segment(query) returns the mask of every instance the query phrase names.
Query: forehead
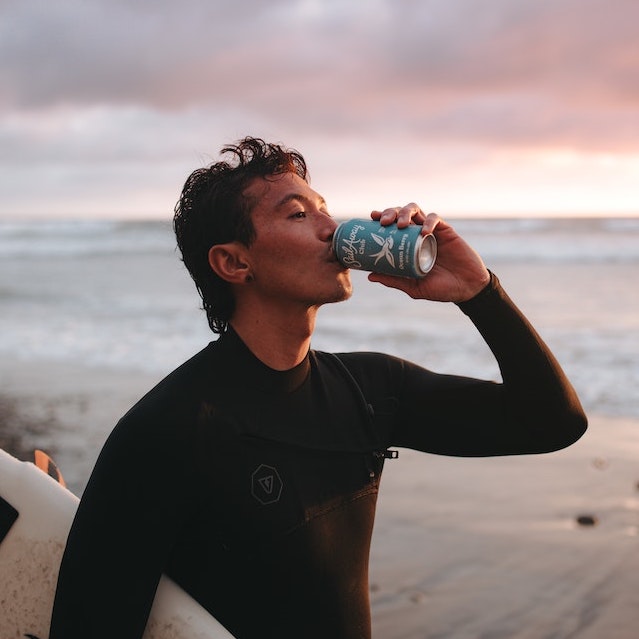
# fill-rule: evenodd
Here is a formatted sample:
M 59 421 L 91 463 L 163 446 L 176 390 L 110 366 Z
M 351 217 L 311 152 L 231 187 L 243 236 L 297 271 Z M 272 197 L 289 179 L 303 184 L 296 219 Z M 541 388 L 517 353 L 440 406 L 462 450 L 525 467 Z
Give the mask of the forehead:
M 258 212 L 271 212 L 284 207 L 289 203 L 296 200 L 309 201 L 320 204 L 324 202 L 323 198 L 310 187 L 306 181 L 293 172 L 267 178 L 257 178 L 244 190 L 244 196 L 250 200 L 253 213 Z

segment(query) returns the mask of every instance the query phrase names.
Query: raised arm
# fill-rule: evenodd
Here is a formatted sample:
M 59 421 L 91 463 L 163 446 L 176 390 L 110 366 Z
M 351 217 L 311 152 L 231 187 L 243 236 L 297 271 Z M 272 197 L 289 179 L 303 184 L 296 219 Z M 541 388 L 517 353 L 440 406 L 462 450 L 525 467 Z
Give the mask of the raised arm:
M 543 453 L 557 450 L 573 444 L 585 432 L 587 420 L 575 391 L 552 353 L 527 320 L 502 289 L 496 277 L 492 275 L 490 283 L 476 297 L 458 305 L 474 323 L 495 356 L 502 375 L 502 383 L 448 375 L 437 375 L 409 364 L 405 365 L 401 404 L 405 413 L 399 421 L 393 437 L 393 444 L 441 454 L 464 456 L 480 456 Z
M 487 270 L 479 255 L 449 225 L 435 214 L 425 215 L 414 203 L 404 207 L 372 213 L 382 223 L 406 225 L 412 221 L 424 224 L 423 233 L 433 232 L 438 241 L 438 255 L 435 268 L 423 279 L 409 279 L 371 273 L 369 279 L 400 290 L 417 299 L 455 302 L 476 326 L 497 360 L 502 376 L 502 383 L 446 375 L 438 375 L 405 363 L 401 404 L 404 413 L 394 434 L 394 444 L 442 454 L 469 456 L 538 453 L 560 449 L 576 441 L 585 432 L 587 420 L 575 391 L 549 348 L 502 288 L 497 278 Z

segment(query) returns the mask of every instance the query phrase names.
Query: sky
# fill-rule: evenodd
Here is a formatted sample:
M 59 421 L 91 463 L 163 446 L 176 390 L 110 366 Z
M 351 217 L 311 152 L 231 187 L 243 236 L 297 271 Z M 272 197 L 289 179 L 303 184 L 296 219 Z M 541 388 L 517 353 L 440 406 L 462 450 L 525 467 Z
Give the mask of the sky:
M 639 215 L 639 1 L 623 0 L 0 0 L 0 219 L 55 217 L 169 218 L 188 173 L 220 159 L 220 148 L 250 134 L 297 149 L 307 158 L 312 186 L 326 198 L 336 216 L 368 215 L 369 211 L 412 202 L 445 216 L 502 215 Z

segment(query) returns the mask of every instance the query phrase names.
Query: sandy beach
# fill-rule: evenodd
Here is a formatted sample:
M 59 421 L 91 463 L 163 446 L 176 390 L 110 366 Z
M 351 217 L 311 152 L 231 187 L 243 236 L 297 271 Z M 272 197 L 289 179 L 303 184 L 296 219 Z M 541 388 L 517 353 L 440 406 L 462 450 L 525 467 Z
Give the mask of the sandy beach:
M 372 596 L 376 636 L 382 638 L 539 638 L 622 639 L 636 637 L 639 618 L 639 463 L 639 424 L 632 421 L 592 417 L 589 433 L 571 448 L 551 455 L 467 460 L 428 456 L 401 450 L 402 467 L 394 470 L 388 464 L 381 498 L 372 561 Z M 578 517 L 595 520 L 595 526 L 577 524 Z
M 633 420 L 590 415 L 590 429 L 581 441 L 569 449 L 545 456 L 479 459 L 444 458 L 401 449 L 399 460 L 387 462 L 380 500 L 371 561 L 371 598 L 376 639 L 486 639 L 509 638 L 542 639 L 630 639 L 636 637 L 639 617 L 639 423 Z M 122 414 L 160 378 L 147 373 L 115 371 L 65 363 L 13 361 L 5 358 L 0 365 L 0 444 L 20 459 L 29 459 L 34 447 L 43 448 L 55 458 L 73 492 L 80 494 L 105 437 Z M 579 525 L 577 517 L 590 517 L 596 525 Z

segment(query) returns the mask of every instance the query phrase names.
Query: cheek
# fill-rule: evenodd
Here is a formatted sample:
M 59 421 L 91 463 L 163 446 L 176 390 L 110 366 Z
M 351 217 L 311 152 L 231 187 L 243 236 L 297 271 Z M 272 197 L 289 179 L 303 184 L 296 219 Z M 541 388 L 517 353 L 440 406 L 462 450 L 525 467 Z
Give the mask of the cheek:
M 295 263 L 309 253 L 304 246 L 304 242 L 299 238 L 291 237 L 285 238 L 281 234 L 271 236 L 267 236 L 257 249 L 257 254 L 262 264 L 272 262 L 272 266 L 276 267 L 279 262 Z
M 263 275 L 269 277 L 277 276 L 279 278 L 290 272 L 297 272 L 300 265 L 300 255 L 293 250 L 291 246 L 287 243 L 280 241 L 267 246 L 260 247 L 260 250 L 254 253 L 253 265 L 256 275 Z

